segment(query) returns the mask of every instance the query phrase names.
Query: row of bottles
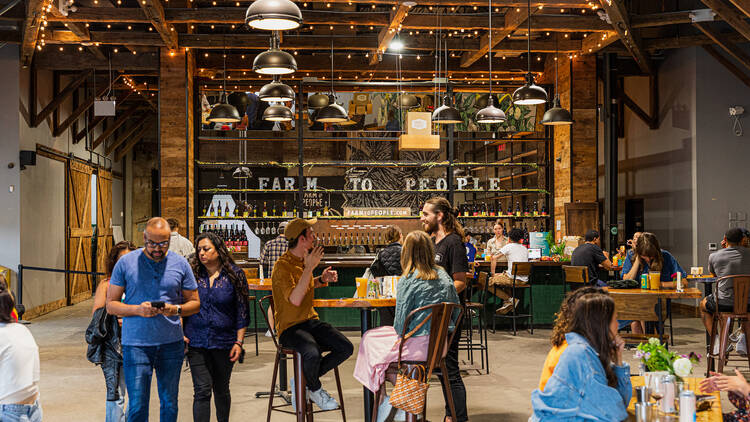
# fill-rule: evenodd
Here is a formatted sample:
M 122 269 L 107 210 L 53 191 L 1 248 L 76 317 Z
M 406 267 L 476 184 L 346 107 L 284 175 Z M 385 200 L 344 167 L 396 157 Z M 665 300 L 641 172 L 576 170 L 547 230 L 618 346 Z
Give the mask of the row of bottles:
M 225 225 L 203 224 L 200 227 L 200 233 L 209 232 L 216 234 L 218 237 L 222 238 L 227 246 L 242 247 L 247 247 L 248 242 L 243 225 Z
M 527 203 L 522 209 L 520 201 L 516 201 L 515 210 L 512 206 L 512 201 L 508 200 L 506 208 L 503 208 L 502 203 L 494 204 L 481 203 L 465 204 L 459 206 L 459 213 L 460 217 L 501 217 L 505 216 L 522 217 L 536 217 L 548 215 L 546 204 L 542 204 L 540 210 L 538 202 L 535 201 L 531 207 Z
M 236 207 L 232 210 L 229 206 L 229 202 L 218 201 L 218 203 L 210 202 L 203 203 L 202 211 L 202 215 L 210 217 L 227 217 L 264 218 L 271 217 L 292 218 L 297 215 L 297 211 L 296 206 L 287 207 L 287 202 L 283 201 L 277 205 L 277 201 L 270 201 L 253 201 L 253 205 L 247 201 L 235 200 Z
M 320 241 L 322 242 L 323 246 L 339 246 L 343 247 L 362 246 L 382 246 L 386 245 L 384 235 L 379 231 L 376 233 L 372 231 L 361 231 L 338 230 L 334 232 L 323 232 L 318 235 Z
M 495 224 L 501 224 L 503 228 L 503 236 L 507 237 L 509 229 L 505 227 L 516 227 L 520 228 L 526 232 L 535 232 L 539 231 L 543 232 L 547 231 L 547 221 L 533 221 L 530 230 L 527 222 L 518 223 L 513 220 L 504 220 L 500 218 L 494 221 L 484 221 L 470 220 L 462 221 L 462 224 L 465 231 L 472 234 L 485 234 L 490 235 L 490 237 L 494 236 L 494 228 Z

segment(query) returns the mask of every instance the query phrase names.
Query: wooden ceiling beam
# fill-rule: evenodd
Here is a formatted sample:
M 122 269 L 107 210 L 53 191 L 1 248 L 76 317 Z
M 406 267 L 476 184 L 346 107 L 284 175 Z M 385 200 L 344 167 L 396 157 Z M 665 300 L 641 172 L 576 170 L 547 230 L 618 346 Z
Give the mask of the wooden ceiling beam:
M 747 16 L 722 0 L 701 0 L 705 5 L 714 11 L 726 22 L 746 38 L 750 41 L 750 24 L 745 20 Z
M 629 14 L 621 0 L 599 0 L 600 4 L 609 17 L 613 27 L 621 40 L 643 72 L 649 74 L 653 74 L 653 67 L 650 59 L 643 49 L 640 36 L 633 32 L 630 22 Z
M 23 34 L 21 46 L 21 65 L 24 67 L 29 67 L 34 55 L 41 25 L 42 27 L 43 4 L 43 0 L 29 0 L 25 2 L 26 6 L 26 12 L 24 20 Z
M 694 26 L 697 28 L 720 47 L 744 66 L 748 69 L 750 69 L 750 56 L 746 53 L 734 43 L 715 30 L 711 28 L 705 23 L 694 23 Z
M 109 86 L 105 85 L 104 87 L 100 89 L 96 96 L 92 96 L 88 98 L 74 110 L 71 113 L 53 132 L 53 136 L 56 137 L 60 136 L 66 130 L 84 113 L 93 105 L 96 97 L 100 97 L 108 92 Z M 113 83 L 117 81 L 120 76 L 118 76 Z
M 536 8 L 539 6 L 547 7 L 572 8 L 591 8 L 588 0 L 535 0 L 531 2 L 531 7 Z M 419 6 L 475 6 L 482 7 L 487 5 L 487 2 L 482 0 L 418 0 Z M 493 7 L 526 7 L 527 3 L 526 0 L 493 0 Z M 340 4 L 347 4 L 352 3 L 352 0 L 311 0 L 307 3 Z M 371 4 L 392 6 L 395 2 L 392 0 L 367 0 L 366 3 Z M 234 0 L 227 1 L 227 3 L 234 3 Z M 207 5 L 212 3 L 206 1 Z
M 746 17 L 750 17 L 750 0 L 729 0 L 733 5 L 743 13 L 744 13 Z
M 492 49 L 505 38 L 511 34 L 522 24 L 526 22 L 528 12 L 525 6 L 520 8 L 512 9 L 508 10 L 504 17 L 504 27 L 499 30 L 493 30 Z M 463 68 L 468 67 L 488 53 L 490 47 L 488 33 L 481 37 L 479 50 L 462 54 L 461 67 Z M 534 7 L 533 11 L 539 10 Z
M 581 54 L 594 54 L 619 40 L 617 32 L 611 30 L 604 33 L 591 35 L 582 40 L 581 45 Z
M 106 147 L 105 151 L 105 155 L 108 156 L 124 143 L 134 133 L 139 129 L 143 130 L 144 126 L 150 126 L 153 120 L 153 117 L 149 117 L 142 121 L 138 121 L 134 123 L 118 136 L 116 140 Z
M 105 70 L 109 70 L 109 62 L 100 60 L 87 50 L 77 51 L 73 54 L 68 51 L 59 51 L 57 47 L 51 48 L 48 46 L 35 57 L 35 66 L 40 69 L 73 70 L 83 70 L 88 69 Z M 111 59 L 111 69 L 120 72 L 126 72 L 153 71 L 159 69 L 159 59 L 157 54 L 153 53 L 144 53 L 133 55 L 129 53 L 122 52 L 117 54 L 112 54 Z
M 136 144 L 142 140 L 147 131 L 153 127 L 153 119 L 148 120 L 151 123 L 142 126 L 140 131 L 136 134 L 132 136 L 128 142 L 120 149 L 116 151 L 115 156 L 115 160 L 116 162 L 121 160 Z
M 92 70 L 85 70 L 76 78 L 69 82 L 67 86 L 46 106 L 42 110 L 41 112 L 36 115 L 32 123 L 31 127 L 36 127 L 43 121 L 63 103 L 80 85 L 84 83 L 93 72 Z
M 389 24 L 385 27 L 381 29 L 378 35 L 378 41 L 377 46 L 370 58 L 369 62 L 371 66 L 376 64 L 385 52 L 388 47 L 395 36 L 401 30 L 401 24 L 408 15 L 410 7 L 403 4 L 400 4 L 396 10 L 391 14 Z
M 161 37 L 166 47 L 172 50 L 178 50 L 178 35 L 173 25 L 167 22 L 165 14 L 165 10 L 160 0 L 139 0 L 138 2 L 144 13 Z
M 116 118 L 115 122 L 111 125 L 93 142 L 92 146 L 92 150 L 94 150 L 128 120 L 140 107 L 138 104 L 132 106 L 124 113 Z

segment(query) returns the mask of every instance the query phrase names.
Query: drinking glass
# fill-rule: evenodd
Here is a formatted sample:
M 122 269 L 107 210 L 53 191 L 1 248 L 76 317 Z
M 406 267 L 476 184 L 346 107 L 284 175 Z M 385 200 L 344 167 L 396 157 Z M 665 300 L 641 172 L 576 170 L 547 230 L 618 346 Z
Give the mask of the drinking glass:
M 649 388 L 651 397 L 658 402 L 661 400 L 664 395 L 664 387 L 661 382 L 661 377 L 653 376 L 650 383 Z

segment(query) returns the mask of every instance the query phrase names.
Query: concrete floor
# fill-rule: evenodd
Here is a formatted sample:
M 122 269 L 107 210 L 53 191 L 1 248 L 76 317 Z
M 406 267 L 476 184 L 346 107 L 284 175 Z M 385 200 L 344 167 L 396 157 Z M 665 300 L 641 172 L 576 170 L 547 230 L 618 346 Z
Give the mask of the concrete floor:
M 86 361 L 84 333 L 90 318 L 91 300 L 36 318 L 29 326 L 40 348 L 41 368 L 41 401 L 46 421 L 92 421 L 104 419 L 106 390 L 101 369 Z M 463 366 L 470 420 L 474 422 L 495 421 L 526 421 L 531 411 L 530 394 L 537 385 L 542 365 L 549 348 L 549 329 L 536 329 L 533 335 L 523 332 L 515 337 L 505 331 L 489 335 L 491 369 L 489 376 L 472 368 L 467 361 Z M 260 337 L 260 356 L 255 356 L 251 337 L 247 339 L 245 364 L 236 365 L 231 383 L 232 397 L 232 420 L 264 420 L 268 399 L 255 399 L 254 392 L 268 390 L 273 366 L 273 345 L 269 338 Z M 704 330 L 696 317 L 675 319 L 675 350 L 685 353 L 693 351 L 703 354 L 705 350 Z M 362 386 L 351 377 L 355 361 L 354 356 L 340 367 L 348 420 L 363 421 Z M 180 421 L 192 421 L 192 384 L 190 374 L 183 371 L 180 384 Z M 441 421 L 444 407 L 440 385 L 434 382 L 428 393 L 428 420 Z M 151 420 L 158 420 L 158 399 L 154 381 L 152 385 Z M 316 415 L 316 421 L 340 421 L 340 413 L 332 412 Z M 323 379 L 324 386 L 334 394 L 335 388 L 334 377 L 330 374 Z M 631 351 L 626 351 L 626 357 L 634 373 L 638 368 Z M 293 416 L 273 412 L 272 420 L 294 420 Z M 359 342 L 359 333 L 346 332 L 356 346 Z M 693 373 L 701 375 L 705 372 L 705 360 Z M 722 406 L 727 410 L 731 408 L 724 397 Z M 467 360 L 466 353 L 461 351 L 461 358 Z M 739 363 L 744 371 L 748 367 Z

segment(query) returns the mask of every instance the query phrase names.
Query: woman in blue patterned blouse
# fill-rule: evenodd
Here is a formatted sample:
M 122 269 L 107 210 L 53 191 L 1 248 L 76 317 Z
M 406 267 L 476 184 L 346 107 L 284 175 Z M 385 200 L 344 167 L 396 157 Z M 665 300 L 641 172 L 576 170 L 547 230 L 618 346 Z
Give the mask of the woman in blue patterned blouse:
M 197 422 L 208 422 L 210 418 L 210 399 L 213 392 L 218 422 L 229 421 L 231 399 L 229 385 L 232 368 L 243 352 L 242 346 L 246 328 L 249 323 L 247 281 L 243 271 L 235 264 L 222 239 L 212 233 L 203 233 L 197 237 L 195 243 L 197 257 L 191 262 L 198 285 L 198 289 L 201 305 L 199 313 L 184 318 L 184 330 L 188 345 L 187 356 L 191 371 L 194 387 L 193 419 Z

